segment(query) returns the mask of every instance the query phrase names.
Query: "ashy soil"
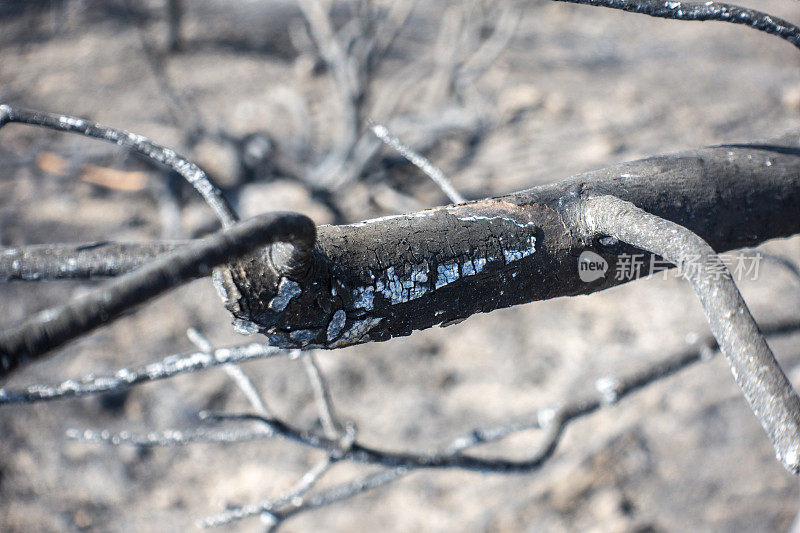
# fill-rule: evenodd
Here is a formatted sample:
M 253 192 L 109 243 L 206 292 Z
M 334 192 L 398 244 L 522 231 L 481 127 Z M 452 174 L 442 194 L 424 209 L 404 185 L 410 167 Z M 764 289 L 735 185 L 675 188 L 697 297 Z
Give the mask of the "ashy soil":
M 478 198 L 516 190 L 631 159 L 705 145 L 768 138 L 800 127 L 800 51 L 782 40 L 733 24 L 664 21 L 605 9 L 545 2 L 528 2 L 514 38 L 490 69 L 463 93 L 463 106 L 483 109 L 489 121 L 477 137 L 449 136 L 428 153 L 466 197 Z M 79 116 L 144 135 L 188 155 L 210 169 L 245 215 L 272 209 L 297 209 L 321 223 L 346 222 L 447 202 L 433 184 L 399 162 L 335 194 L 333 204 L 294 179 L 242 179 L 231 145 L 209 140 L 191 144 L 186 133 L 197 123 L 241 137 L 258 132 L 278 142 L 303 135 L 286 109 L 306 101 L 316 158 L 330 142 L 334 87 L 323 67 L 296 51 L 287 30 L 298 15 L 290 2 L 188 1 L 184 51 L 167 56 L 160 81 L 142 48 L 140 27 L 151 47 L 164 48 L 163 2 L 30 2 L 7 0 L 0 4 L 0 102 Z M 289 520 L 284 531 L 788 531 L 800 508 L 800 485 L 774 459 L 772 447 L 740 394 L 722 357 L 716 357 L 662 381 L 569 426 L 554 456 L 541 470 L 524 476 L 421 470 L 385 487 Z M 362 442 L 397 450 L 430 451 L 471 430 L 530 417 L 536 410 L 593 390 L 597 378 L 624 375 L 684 348 L 693 335 L 708 332 L 700 307 L 687 283 L 671 276 L 644 280 L 592 295 L 528 304 L 386 342 L 318 354 L 340 418 L 355 421 Z M 323 456 L 280 439 L 229 445 L 205 444 L 163 449 L 116 448 L 67 440 L 67 428 L 149 431 L 198 427 L 199 410 L 247 411 L 246 399 L 220 368 L 134 388 L 124 394 L 0 408 L 0 531 L 191 531 L 202 516 L 281 494 Z M 0 246 L 53 242 L 134 241 L 193 237 L 214 228 L 213 216 L 190 191 L 150 165 L 108 144 L 13 124 L 0 131 Z M 113 371 L 194 349 L 184 332 L 194 326 L 219 346 L 252 341 L 234 332 L 209 279 L 186 285 L 12 376 L 3 386 L 12 388 Z M 301 363 L 283 358 L 244 365 L 276 414 L 312 428 L 318 413 Z M 375 81 L 375 91 L 391 91 L 393 75 L 431 49 L 447 1 L 421 2 Z M 800 284 L 785 269 L 763 262 L 757 279 L 739 285 L 758 320 L 800 316 Z M 86 289 L 80 282 L 16 282 L 0 285 L 0 328 Z M 541 436 L 531 431 L 486 448 L 486 453 L 522 458 L 534 451 Z M 789 377 L 800 386 L 799 335 L 771 342 Z M 800 264 L 800 237 L 767 242 L 762 248 Z M 768 0 L 756 7 L 800 23 L 800 3 Z M 339 463 L 319 489 L 376 469 Z M 226 528 L 231 531 L 261 531 L 256 518 Z M 165 81 L 190 109 L 180 108 L 165 88 Z

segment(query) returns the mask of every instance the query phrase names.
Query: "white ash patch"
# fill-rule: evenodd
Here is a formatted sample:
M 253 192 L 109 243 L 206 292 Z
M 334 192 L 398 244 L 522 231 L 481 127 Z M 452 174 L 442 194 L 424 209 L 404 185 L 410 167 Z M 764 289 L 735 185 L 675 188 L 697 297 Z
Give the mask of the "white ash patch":
M 328 325 L 327 330 L 327 341 L 330 342 L 336 338 L 340 333 L 344 327 L 346 322 L 346 315 L 345 311 L 340 309 L 335 312 L 331 320 Z
M 281 279 L 278 288 L 278 294 L 269 302 L 268 308 L 274 311 L 283 311 L 291 300 L 293 298 L 302 292 L 299 284 L 285 277 Z
M 336 348 L 358 343 L 368 332 L 368 331 L 381 322 L 383 318 L 380 317 L 376 318 L 369 318 L 355 322 L 337 341 L 330 345 L 331 348 Z
M 470 216 L 458 217 L 458 220 L 465 221 L 470 221 L 470 222 L 482 220 L 491 221 L 501 220 L 502 221 L 508 222 L 516 226 L 521 228 L 530 227 L 534 227 L 536 223 L 532 222 L 522 223 L 518 221 L 511 218 L 504 217 L 498 216 L 490 216 L 472 215 Z
M 353 290 L 354 308 L 363 309 L 369 311 L 374 309 L 374 296 L 375 288 L 371 286 L 360 287 Z
M 390 267 L 385 270 L 385 278 L 379 278 L 376 282 L 375 290 L 391 301 L 392 305 L 404 303 L 422 296 L 428 292 L 427 282 L 428 280 L 428 264 L 412 268 L 410 275 L 406 278 L 395 273 L 394 267 Z
M 62 116 L 58 118 L 60 124 L 78 128 L 83 126 L 87 123 L 84 120 L 72 117 Z
M 423 218 L 431 215 L 432 213 L 428 211 L 422 211 L 424 212 L 411 213 L 407 214 L 391 215 L 366 220 L 355 223 L 349 224 L 346 226 L 353 227 L 362 227 L 370 224 L 382 222 L 389 220 L 402 219 L 410 219 Z
M 461 268 L 462 276 L 470 276 L 478 274 L 482 272 L 487 262 L 487 258 L 479 257 L 463 263 Z
M 451 262 L 449 263 L 445 263 L 438 265 L 437 270 L 438 276 L 435 284 L 435 288 L 438 289 L 457 280 L 460 276 L 459 271 L 459 264 L 455 262 Z
M 254 323 L 246 320 L 234 319 L 233 324 L 233 329 L 238 333 L 245 335 L 251 335 L 257 333 L 259 330 L 258 326 Z

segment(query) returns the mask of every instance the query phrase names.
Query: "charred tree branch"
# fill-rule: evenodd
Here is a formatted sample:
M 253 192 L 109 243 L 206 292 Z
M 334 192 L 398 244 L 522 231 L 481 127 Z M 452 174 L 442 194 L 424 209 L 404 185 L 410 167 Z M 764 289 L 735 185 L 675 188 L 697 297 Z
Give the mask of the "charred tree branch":
M 587 249 L 604 258 L 613 273 L 621 262 L 620 257 L 637 250 L 627 245 L 582 237 L 574 222 L 574 201 L 580 196 L 608 194 L 630 202 L 648 212 L 690 229 L 720 252 L 800 233 L 800 135 L 791 134 L 763 143 L 718 146 L 641 160 L 579 175 L 563 181 L 504 196 L 341 226 L 321 226 L 317 243 L 306 268 L 289 271 L 264 258 L 273 258 L 280 250 L 264 249 L 220 271 L 216 281 L 227 297 L 227 307 L 245 331 L 264 333 L 277 346 L 296 348 L 330 348 L 400 336 L 439 324 L 445 325 L 478 313 L 542 299 L 595 292 L 649 274 L 650 262 L 630 277 L 607 275 L 586 283 L 580 279 L 577 258 Z M 13 249 L 0 256 L 0 279 L 77 277 L 122 274 L 176 243 L 87 246 L 60 246 Z
M 27 320 L 22 324 L 0 333 L 0 378 L 25 362 L 37 358 L 46 352 L 113 320 L 126 311 L 192 279 L 209 275 L 214 267 L 250 252 L 258 247 L 278 242 L 290 243 L 290 252 L 283 257 L 295 267 L 305 262 L 315 239 L 315 228 L 312 221 L 303 215 L 292 213 L 270 213 L 252 219 L 203 239 L 196 241 L 164 255 L 152 263 L 112 281 L 62 306 L 43 311 Z
M 0 387 L 0 406 L 5 405 L 21 404 L 94 395 L 120 391 L 136 385 L 167 379 L 177 375 L 200 371 L 219 366 L 226 367 L 249 361 L 287 355 L 286 351 L 261 343 L 251 343 L 246 345 L 218 348 L 213 350 L 170 355 L 159 361 L 152 362 L 142 366 L 118 369 L 113 375 L 98 376 L 90 374 L 82 378 L 70 379 L 54 385 L 32 385 L 20 390 L 10 390 Z M 254 406 L 257 413 L 262 410 Z
M 341 226 L 322 226 L 308 268 L 289 273 L 262 259 L 275 255 L 275 249 L 261 251 L 219 272 L 219 285 L 227 294 L 227 307 L 246 330 L 263 332 L 278 346 L 297 348 L 330 348 L 410 334 L 414 330 L 448 324 L 478 313 L 537 300 L 594 292 L 649 274 L 653 256 L 645 255 L 643 268 L 629 277 L 606 275 L 588 283 L 580 280 L 578 258 L 587 249 L 603 257 L 612 274 L 621 263 L 621 257 L 637 250 L 627 245 L 582 237 L 574 222 L 574 200 L 581 195 L 613 195 L 693 231 L 719 252 L 753 245 L 800 232 L 800 135 L 791 134 L 761 143 L 718 146 L 641 160 L 574 176 L 566 180 L 504 196 Z M 94 246 L 56 245 L 11 249 L 0 255 L 0 279 L 50 279 L 123 274 L 176 244 L 156 243 Z
M 627 254 L 643 253 L 634 247 L 605 239 L 587 238 L 576 224 L 576 199 L 609 194 L 696 233 L 715 250 L 726 251 L 800 233 L 800 136 L 792 134 L 762 143 L 719 146 L 641 160 L 583 174 L 559 182 L 500 197 L 338 226 L 321 226 L 309 268 L 301 276 L 275 272 L 254 255 L 235 264 L 220 285 L 228 294 L 228 308 L 237 319 L 269 337 L 272 344 L 289 348 L 331 348 L 407 335 L 415 330 L 452 323 L 478 313 L 543 299 L 596 292 L 649 274 L 656 257 L 644 252 L 643 268 L 627 277 L 614 276 Z M 599 255 L 609 266 L 605 276 L 586 282 L 580 278 L 578 257 L 586 250 Z M 283 291 L 291 281 L 292 294 Z
M 9 123 L 20 123 L 48 128 L 54 130 L 82 134 L 88 137 L 108 141 L 143 155 L 149 159 L 173 169 L 191 184 L 202 196 L 208 205 L 214 210 L 224 227 L 230 226 L 238 221 L 238 217 L 219 189 L 210 181 L 205 173 L 195 164 L 190 162 L 170 149 L 152 142 L 144 137 L 123 130 L 119 130 L 100 125 L 83 119 L 64 115 L 48 113 L 15 107 L 3 104 L 0 108 L 0 128 Z
M 651 384 L 709 358 L 718 348 L 716 341 L 710 336 L 690 347 L 653 363 L 638 372 L 602 380 L 606 385 L 596 387 L 597 391 L 564 401 L 559 407 L 550 407 L 537 410 L 529 417 L 518 422 L 485 429 L 477 429 L 452 441 L 450 445 L 436 453 L 396 452 L 369 446 L 356 440 L 343 446 L 341 440 L 329 438 L 294 426 L 278 418 L 254 414 L 207 414 L 205 418 L 211 420 L 236 420 L 261 422 L 265 428 L 262 439 L 278 435 L 304 446 L 323 450 L 340 459 L 357 462 L 411 470 L 421 468 L 453 468 L 486 472 L 509 473 L 523 473 L 537 470 L 552 456 L 566 427 L 573 422 L 618 401 Z M 466 449 L 500 440 L 515 433 L 542 428 L 548 432 L 543 444 L 534 456 L 526 460 L 479 457 L 462 453 Z M 73 430 L 70 437 L 115 445 L 135 444 L 145 446 L 175 446 L 196 443 L 199 438 L 170 438 L 165 432 L 142 435 L 129 433 L 123 435 L 106 432 Z M 797 319 L 764 324 L 764 333 L 770 335 L 796 333 L 798 329 Z M 215 442 L 222 442 L 220 434 L 209 431 Z M 232 433 L 232 443 L 241 440 L 240 433 Z
M 69 279 L 94 279 L 120 276 L 138 268 L 159 256 L 176 249 L 185 244 L 180 242 L 126 243 L 99 242 L 82 244 L 56 244 L 36 245 L 0 250 L 0 282 L 18 281 L 39 281 Z
M 688 278 L 702 305 L 712 331 L 727 360 L 736 381 L 775 448 L 777 457 L 788 471 L 800 474 L 800 399 L 783 372 L 758 328 L 737 287 L 730 272 L 715 252 L 702 238 L 682 226 L 643 211 L 631 203 L 611 196 L 601 196 L 583 200 L 579 212 L 580 224 L 592 238 L 607 235 L 656 254 L 679 266 L 684 276 Z
M 690 2 L 651 0 L 553 0 L 555 1 L 610 8 L 630 12 L 648 15 L 653 17 L 687 21 L 718 21 L 744 25 L 763 32 L 778 36 L 800 49 L 800 28 L 789 22 L 763 12 L 730 4 L 715 2 Z

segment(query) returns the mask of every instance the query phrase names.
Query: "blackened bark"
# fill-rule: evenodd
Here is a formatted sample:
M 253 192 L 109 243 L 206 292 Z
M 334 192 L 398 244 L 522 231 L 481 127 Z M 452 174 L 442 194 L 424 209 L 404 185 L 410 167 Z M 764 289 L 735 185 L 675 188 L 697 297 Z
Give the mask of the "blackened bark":
M 300 268 L 274 268 L 270 249 L 239 262 L 216 277 L 217 284 L 242 331 L 265 333 L 275 345 L 290 347 L 337 347 L 407 335 L 413 331 L 464 319 L 473 314 L 554 297 L 592 293 L 630 280 L 613 276 L 622 253 L 645 253 L 641 275 L 649 274 L 649 254 L 623 244 L 581 236 L 575 220 L 577 201 L 584 196 L 611 195 L 630 202 L 648 212 L 690 229 L 719 251 L 755 245 L 765 240 L 800 233 L 800 136 L 793 134 L 763 143 L 719 146 L 641 160 L 579 175 L 563 181 L 496 198 L 342 226 L 321 226 L 311 262 Z M 587 284 L 578 275 L 578 256 L 589 249 L 609 262 L 607 275 Z

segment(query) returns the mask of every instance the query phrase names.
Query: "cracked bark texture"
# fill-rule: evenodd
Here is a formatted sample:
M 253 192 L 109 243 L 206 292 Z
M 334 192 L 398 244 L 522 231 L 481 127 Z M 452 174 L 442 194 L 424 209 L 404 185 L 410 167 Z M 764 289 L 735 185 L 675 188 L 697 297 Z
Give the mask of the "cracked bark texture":
M 594 292 L 628 281 L 609 275 L 586 284 L 578 276 L 578 256 L 587 249 L 605 258 L 613 274 L 621 254 L 647 253 L 624 244 L 582 237 L 575 220 L 577 199 L 595 195 L 611 195 L 634 204 L 648 212 L 692 230 L 720 252 L 800 232 L 800 135 L 791 134 L 761 143 L 726 145 L 649 158 L 575 176 L 566 180 L 504 196 L 409 214 L 386 217 L 349 225 L 318 227 L 318 241 L 309 259 L 281 269 L 283 250 L 272 246 L 248 257 L 214 278 L 240 332 L 266 334 L 274 345 L 298 348 L 334 348 L 371 341 L 381 341 L 437 325 L 446 326 L 474 314 L 533 301 Z M 641 276 L 649 274 L 649 261 L 644 260 Z

